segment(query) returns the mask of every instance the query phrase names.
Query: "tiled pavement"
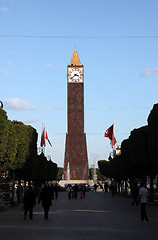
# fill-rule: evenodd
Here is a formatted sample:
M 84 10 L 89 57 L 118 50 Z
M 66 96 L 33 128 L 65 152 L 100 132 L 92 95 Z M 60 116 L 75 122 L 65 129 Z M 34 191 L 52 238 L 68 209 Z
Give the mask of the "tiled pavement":
M 40 204 L 34 208 L 34 215 L 33 220 L 27 219 L 23 220 L 23 213 L 19 207 L 10 210 L 6 212 L 0 213 L 0 240 L 48 240 L 52 239 L 57 240 L 86 240 L 119 240 L 158 240 L 158 207 L 150 206 L 146 207 L 150 222 L 149 223 L 140 221 L 140 208 L 131 205 L 131 199 L 125 198 L 118 196 L 113 198 L 110 193 L 94 192 L 86 193 L 85 199 L 69 200 L 68 201 L 67 192 L 60 192 L 58 200 L 53 200 L 53 203 L 49 213 L 49 220 L 44 220 L 43 210 Z

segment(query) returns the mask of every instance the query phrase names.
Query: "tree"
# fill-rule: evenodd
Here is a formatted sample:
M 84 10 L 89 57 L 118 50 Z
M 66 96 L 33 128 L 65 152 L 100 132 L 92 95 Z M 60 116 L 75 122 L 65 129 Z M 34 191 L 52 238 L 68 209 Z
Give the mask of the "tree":
M 22 123 L 23 122 L 13 121 L 12 124 L 13 128 L 15 132 L 14 131 L 16 142 L 17 142 L 15 151 L 16 153 L 14 160 L 11 165 L 10 168 L 14 171 L 19 168 L 21 168 L 23 167 L 27 157 L 28 157 L 29 153 L 29 138 L 27 130 L 27 126 Z
M 62 176 L 64 171 L 64 169 L 60 167 L 58 167 L 58 171 L 57 178 L 58 181 L 62 180 Z
M 6 156 L 8 143 L 9 129 L 9 123 L 8 118 L 5 111 L 1 108 L 0 109 L 0 170 L 2 171 L 6 169 L 7 165 Z
M 100 181 L 104 181 L 105 179 L 105 177 L 101 172 L 99 168 L 96 168 L 97 180 Z
M 26 135 L 27 143 L 28 153 L 25 159 L 25 162 L 22 168 L 20 169 L 18 169 L 17 174 L 20 174 L 23 179 L 27 181 L 30 181 L 35 179 L 35 177 L 37 169 L 37 140 L 38 136 L 37 132 L 34 128 L 30 126 L 26 126 L 27 133 Z
M 112 178 L 113 177 L 112 174 L 110 163 L 109 161 L 104 160 L 100 160 L 99 162 L 98 160 L 98 164 L 101 174 L 102 174 L 106 177 L 108 178 Z
M 49 162 L 47 159 L 46 166 L 46 173 L 47 179 L 46 177 L 47 181 L 57 180 L 57 164 L 53 163 L 50 159 Z
M 157 152 L 158 146 L 158 104 L 155 104 L 148 117 L 148 136 L 149 142 L 148 140 L 149 146 L 150 159 L 153 166 L 154 174 L 157 173 L 158 173 L 158 150 Z
M 45 157 L 43 153 L 41 153 L 41 154 L 37 156 L 38 161 L 36 162 L 38 162 L 37 166 L 36 177 L 35 181 L 36 181 L 40 184 L 44 183 L 43 182 L 55 180 L 57 179 L 57 164 L 53 163 L 50 159 L 49 162 L 46 157 Z

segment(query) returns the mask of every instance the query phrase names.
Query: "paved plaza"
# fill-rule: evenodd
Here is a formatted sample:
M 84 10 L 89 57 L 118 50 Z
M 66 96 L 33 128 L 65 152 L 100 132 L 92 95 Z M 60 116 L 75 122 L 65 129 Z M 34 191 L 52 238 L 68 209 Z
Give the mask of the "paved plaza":
M 95 240 L 141 240 L 139 239 L 148 240 L 158 240 L 158 207 L 151 205 L 147 207 L 147 212 L 150 222 L 140 222 L 140 207 L 134 206 L 131 205 L 131 199 L 118 196 L 112 197 L 110 193 L 98 192 L 87 192 L 85 199 L 74 199 L 68 200 L 67 192 L 59 192 L 59 198 L 52 201 L 52 206 L 49 213 L 49 220 L 44 219 L 42 206 L 37 204 L 34 210 L 34 216 L 32 221 L 27 217 L 26 221 L 23 218 L 23 213 L 20 208 L 20 206 L 15 208 L 10 209 L 6 212 L 0 213 L 0 240 L 48 240 L 52 239 L 57 240 Z

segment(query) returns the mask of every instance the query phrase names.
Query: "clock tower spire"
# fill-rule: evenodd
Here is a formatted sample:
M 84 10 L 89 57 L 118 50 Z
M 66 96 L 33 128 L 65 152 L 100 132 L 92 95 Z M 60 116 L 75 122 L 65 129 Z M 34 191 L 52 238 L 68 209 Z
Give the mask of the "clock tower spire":
M 77 52 L 75 47 L 75 49 L 70 63 L 67 67 L 67 119 L 68 125 L 66 137 L 65 151 L 64 168 L 64 180 L 68 179 L 67 175 L 69 171 L 69 180 L 88 180 L 88 161 L 87 152 L 86 135 L 84 132 L 84 67 L 81 63 Z
M 76 48 L 75 49 L 70 63 L 71 67 L 72 65 L 75 66 L 81 66 L 81 63 L 77 53 Z

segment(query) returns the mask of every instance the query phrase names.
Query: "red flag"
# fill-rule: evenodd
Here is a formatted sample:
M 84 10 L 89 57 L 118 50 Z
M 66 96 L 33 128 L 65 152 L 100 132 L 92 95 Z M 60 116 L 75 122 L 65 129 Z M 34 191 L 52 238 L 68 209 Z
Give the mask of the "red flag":
M 41 147 L 45 146 L 46 145 L 45 138 L 45 130 L 43 128 L 41 138 Z
M 111 125 L 106 131 L 104 135 L 104 136 L 109 138 L 111 141 L 113 138 L 113 125 Z
M 50 145 L 51 147 L 52 145 L 49 139 L 48 140 L 48 135 L 46 130 L 46 138 L 48 141 Z
M 113 131 L 113 136 L 111 142 L 110 143 L 112 148 L 117 142 L 115 136 L 114 137 L 114 133 Z

